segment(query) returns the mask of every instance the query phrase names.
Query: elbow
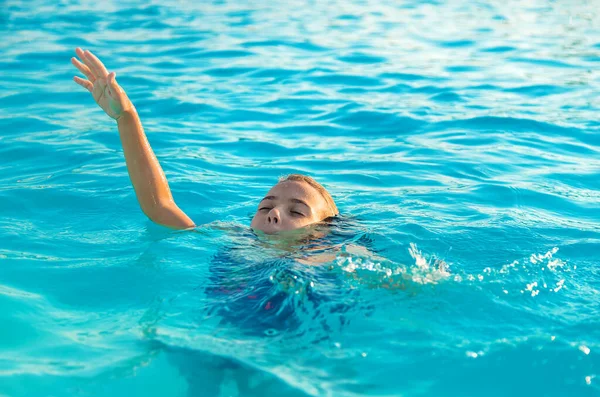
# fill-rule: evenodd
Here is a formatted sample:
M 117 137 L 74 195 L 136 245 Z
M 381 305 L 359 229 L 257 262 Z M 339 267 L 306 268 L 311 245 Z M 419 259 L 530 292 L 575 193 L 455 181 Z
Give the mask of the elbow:
M 179 230 L 192 228 L 195 227 L 195 223 L 172 201 L 167 202 L 161 202 L 148 206 L 143 206 L 142 210 L 147 217 L 152 221 L 160 225 Z

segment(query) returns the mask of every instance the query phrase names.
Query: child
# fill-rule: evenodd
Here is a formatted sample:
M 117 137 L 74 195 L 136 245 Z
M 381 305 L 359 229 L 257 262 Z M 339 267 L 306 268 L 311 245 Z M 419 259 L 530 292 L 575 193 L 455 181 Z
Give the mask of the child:
M 185 229 L 195 227 L 194 223 L 174 202 L 166 177 L 150 146 L 135 108 L 124 91 L 116 81 L 114 72 L 109 73 L 101 61 L 91 52 L 77 48 L 76 53 L 80 60 L 73 57 L 71 61 L 87 78 L 74 77 L 75 82 L 87 89 L 93 96 L 98 105 L 111 117 L 116 120 L 129 174 L 138 200 L 144 213 L 154 222 L 174 229 Z M 252 228 L 268 234 L 297 229 L 320 222 L 339 213 L 330 193 L 311 177 L 297 174 L 292 174 L 278 182 L 260 202 L 259 207 L 251 223 Z

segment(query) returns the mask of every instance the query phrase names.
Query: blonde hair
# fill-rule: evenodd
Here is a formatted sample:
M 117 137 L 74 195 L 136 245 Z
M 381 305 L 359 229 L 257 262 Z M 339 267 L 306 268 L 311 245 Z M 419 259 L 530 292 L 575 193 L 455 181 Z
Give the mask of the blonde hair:
M 328 207 L 328 211 L 325 215 L 325 218 L 332 217 L 338 215 L 339 213 L 338 209 L 332 197 L 328 191 L 312 177 L 300 174 L 290 174 L 280 178 L 279 182 L 291 181 L 304 182 L 308 184 L 318 191 L 323 198 L 326 202 Z

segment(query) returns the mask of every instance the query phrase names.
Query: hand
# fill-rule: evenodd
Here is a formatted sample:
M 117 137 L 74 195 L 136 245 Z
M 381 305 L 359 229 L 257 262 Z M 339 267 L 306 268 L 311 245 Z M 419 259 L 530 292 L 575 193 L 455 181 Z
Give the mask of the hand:
M 123 89 L 117 84 L 115 72 L 109 73 L 103 63 L 94 55 L 89 51 L 84 51 L 80 48 L 76 48 L 76 53 L 83 63 L 74 57 L 71 60 L 72 64 L 88 78 L 85 79 L 75 76 L 74 81 L 92 93 L 93 97 L 99 106 L 113 119 L 117 120 L 126 112 L 134 109 L 132 104 Z

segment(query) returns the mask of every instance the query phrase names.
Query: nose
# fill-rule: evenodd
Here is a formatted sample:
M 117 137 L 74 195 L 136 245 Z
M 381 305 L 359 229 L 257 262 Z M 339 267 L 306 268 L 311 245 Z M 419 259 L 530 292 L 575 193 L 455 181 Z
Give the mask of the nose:
M 267 220 L 269 224 L 275 224 L 275 225 L 279 224 L 281 220 L 279 211 L 275 208 L 273 208 L 268 214 Z

